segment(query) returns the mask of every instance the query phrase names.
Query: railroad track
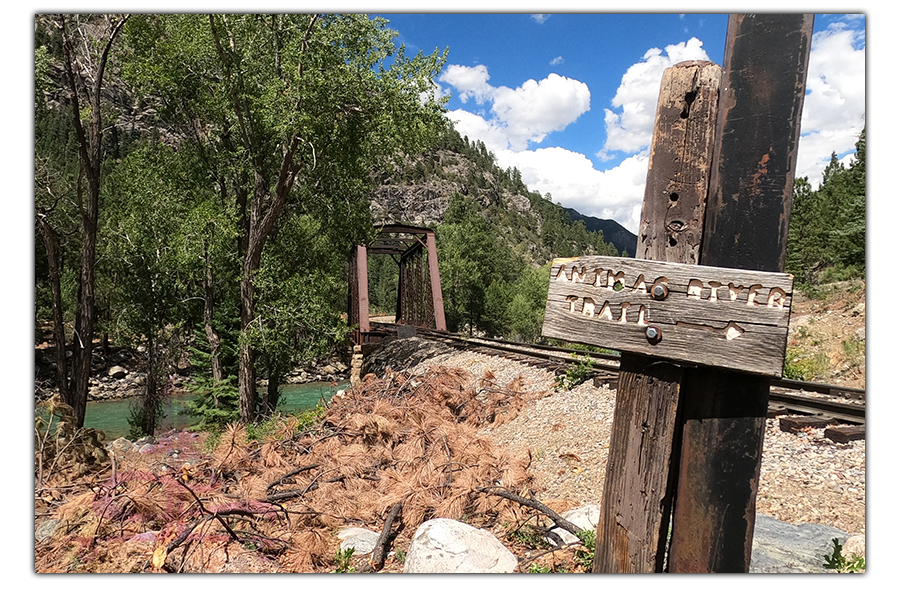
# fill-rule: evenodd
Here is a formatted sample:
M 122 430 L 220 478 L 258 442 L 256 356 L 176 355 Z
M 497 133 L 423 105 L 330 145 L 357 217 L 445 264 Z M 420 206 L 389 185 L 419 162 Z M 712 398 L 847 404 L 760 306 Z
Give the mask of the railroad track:
M 781 421 L 782 430 L 795 431 L 801 428 L 831 425 L 851 425 L 847 428 L 832 430 L 830 438 L 842 442 L 863 438 L 865 434 L 865 391 L 860 389 L 787 379 L 772 380 L 770 388 L 769 416 L 789 415 Z M 415 328 L 415 335 L 444 343 L 451 347 L 509 358 L 529 365 L 549 369 L 561 375 L 570 365 L 585 363 L 585 357 L 589 358 L 595 386 L 608 383 L 614 389 L 618 379 L 619 355 L 577 350 L 555 346 L 527 344 L 501 340 L 464 337 L 458 334 L 421 328 Z M 373 332 L 386 335 L 396 335 L 400 326 L 388 323 L 372 323 Z

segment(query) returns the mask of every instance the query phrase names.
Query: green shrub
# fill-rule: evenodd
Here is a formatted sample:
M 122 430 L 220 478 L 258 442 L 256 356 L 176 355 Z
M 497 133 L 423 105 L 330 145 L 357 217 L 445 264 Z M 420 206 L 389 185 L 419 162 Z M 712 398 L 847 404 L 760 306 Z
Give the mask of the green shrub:
M 589 356 L 576 356 L 572 354 L 576 359 L 578 363 L 570 363 L 567 367 L 564 374 L 558 380 L 555 386 L 555 391 L 563 391 L 570 390 L 591 378 L 593 361 Z
M 333 573 L 354 573 L 354 569 L 351 564 L 351 559 L 355 551 L 354 547 L 349 549 L 338 549 L 334 559 L 337 566 Z
M 855 338 L 844 339 L 841 343 L 844 354 L 851 366 L 859 366 L 861 363 L 861 358 L 865 353 L 865 343 L 862 341 L 854 337 Z
M 851 265 L 837 265 L 829 267 L 823 271 L 818 283 L 825 284 L 835 282 L 853 280 L 863 277 L 864 273 L 858 266 L 850 264 Z
M 547 546 L 547 543 L 542 534 L 533 530 L 525 529 L 519 529 L 509 534 L 510 539 L 515 542 L 530 548 L 537 549 L 543 548 Z
M 840 573 L 856 573 L 865 571 L 865 559 L 856 554 L 852 554 L 849 560 L 842 553 L 842 547 L 838 539 L 836 538 L 832 540 L 833 546 L 832 554 L 824 556 L 826 561 L 822 566 L 827 569 L 832 569 Z
M 593 567 L 593 562 L 595 554 L 596 540 L 596 535 L 594 530 L 581 530 L 577 535 L 582 543 L 582 547 L 577 550 L 575 554 L 575 558 L 576 562 L 582 565 L 586 570 L 590 571 Z
M 238 389 L 236 377 L 232 375 L 221 381 L 214 381 L 208 378 L 198 377 L 186 387 L 190 392 L 196 394 L 196 398 L 182 406 L 179 413 L 192 417 L 200 418 L 199 422 L 192 426 L 190 430 L 212 430 L 224 428 L 227 424 L 237 421 L 240 415 L 237 405 L 238 399 Z

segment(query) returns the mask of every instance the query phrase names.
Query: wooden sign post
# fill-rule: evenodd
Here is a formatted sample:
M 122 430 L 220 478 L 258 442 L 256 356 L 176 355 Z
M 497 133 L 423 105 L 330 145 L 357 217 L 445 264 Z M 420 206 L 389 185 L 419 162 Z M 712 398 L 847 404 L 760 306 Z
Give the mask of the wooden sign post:
M 623 350 L 594 564 L 594 572 L 662 572 L 667 553 L 670 572 L 747 572 L 749 565 L 770 376 L 781 376 L 793 283 L 782 272 L 812 24 L 812 15 L 735 15 L 729 20 L 725 72 L 711 62 L 682 63 L 667 70 L 662 82 L 638 243 L 638 260 L 586 258 L 554 262 L 543 334 L 548 336 Z M 673 520 L 670 547 L 668 541 L 670 516 Z
M 700 261 L 701 265 L 783 272 L 806 79 L 814 15 L 794 14 L 789 15 L 733 15 L 729 21 L 715 151 Z M 712 369 L 689 370 L 684 387 L 682 442 L 669 560 L 670 572 L 749 572 L 770 381 L 763 377 Z

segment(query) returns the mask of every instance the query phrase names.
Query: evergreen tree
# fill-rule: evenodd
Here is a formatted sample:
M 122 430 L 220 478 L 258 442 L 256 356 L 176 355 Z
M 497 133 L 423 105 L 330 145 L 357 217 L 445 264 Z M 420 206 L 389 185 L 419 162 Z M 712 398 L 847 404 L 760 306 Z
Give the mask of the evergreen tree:
M 833 152 L 830 162 L 823 172 L 822 183 L 814 192 L 806 178 L 795 179 L 785 269 L 794 275 L 798 283 L 810 285 L 865 276 L 865 129 L 856 144 L 856 151 L 849 168 L 845 168 Z

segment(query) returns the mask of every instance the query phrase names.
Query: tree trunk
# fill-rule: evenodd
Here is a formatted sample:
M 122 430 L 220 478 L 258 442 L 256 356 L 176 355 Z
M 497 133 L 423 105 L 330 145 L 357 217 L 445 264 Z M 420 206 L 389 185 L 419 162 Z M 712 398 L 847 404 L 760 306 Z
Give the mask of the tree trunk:
M 257 398 L 256 389 L 255 352 L 247 341 L 246 332 L 255 317 L 254 276 L 259 267 L 264 246 L 282 212 L 288 195 L 294 183 L 296 172 L 294 157 L 301 138 L 295 135 L 289 139 L 286 146 L 282 146 L 283 155 L 274 186 L 270 186 L 270 180 L 265 174 L 265 163 L 272 148 L 259 145 L 250 132 L 254 127 L 254 116 L 250 107 L 242 98 L 236 86 L 231 91 L 232 106 L 241 124 L 239 128 L 245 150 L 254 170 L 252 199 L 248 194 L 242 180 L 235 180 L 236 197 L 241 216 L 240 224 L 242 232 L 239 242 L 240 250 L 244 250 L 241 280 L 241 335 L 239 353 L 239 401 L 241 420 L 246 423 L 251 422 L 256 416 Z M 212 13 L 209 17 L 211 30 L 220 61 L 226 73 L 234 77 L 240 87 L 243 76 L 239 69 L 234 73 L 230 46 L 222 42 L 220 27 Z M 318 17 L 313 14 L 307 33 L 307 42 Z M 302 61 L 299 67 L 301 75 L 303 66 Z M 249 198 L 249 218 L 247 212 Z
M 148 364 L 145 383 L 145 390 L 142 407 L 143 411 L 142 426 L 142 433 L 146 436 L 155 434 L 160 397 L 159 392 L 159 357 L 157 344 L 158 336 L 154 333 L 148 342 Z
M 204 243 L 206 273 L 204 279 L 204 293 L 205 297 L 203 318 L 206 337 L 210 347 L 211 375 L 215 384 L 224 380 L 224 372 L 221 354 L 221 339 L 213 324 L 214 306 L 214 292 L 213 287 L 214 279 L 208 238 Z M 222 407 L 217 396 L 214 403 L 216 408 Z M 211 223 L 208 229 L 210 236 L 214 232 Z
M 266 401 L 266 411 L 267 415 L 274 413 L 278 403 L 280 393 L 279 389 L 284 375 L 277 365 L 273 364 L 270 367 L 270 371 L 268 381 Z
M 58 20 L 62 31 L 65 70 L 71 95 L 71 106 L 79 153 L 80 174 L 87 178 L 87 197 L 82 201 L 81 180 L 77 189 L 78 205 L 82 220 L 83 236 L 73 345 L 72 374 L 68 388 L 69 405 L 73 407 L 77 427 L 83 427 L 87 400 L 89 379 L 91 373 L 95 312 L 95 268 L 102 154 L 102 130 L 101 93 L 104 71 L 114 39 L 127 21 L 127 16 L 114 25 L 109 38 L 104 45 L 96 70 L 92 72 L 92 85 L 88 88 L 82 78 L 81 66 L 77 65 L 76 52 L 67 28 L 67 16 L 61 15 Z M 89 135 L 83 127 L 79 95 L 83 90 L 88 93 L 90 108 Z
M 240 284 L 241 296 L 241 324 L 242 336 L 239 343 L 239 371 L 238 375 L 239 387 L 239 403 L 240 415 L 242 422 L 247 423 L 252 422 L 256 416 L 257 393 L 256 389 L 255 352 L 243 336 L 253 319 L 255 309 L 254 298 L 254 289 L 252 279 L 252 271 L 245 265 Z
M 92 365 L 93 340 L 95 316 L 95 276 L 97 207 L 99 196 L 99 184 L 89 190 L 88 205 L 83 217 L 84 235 L 82 245 L 73 346 L 72 371 L 69 387 L 70 404 L 73 408 L 77 427 L 83 427 Z M 97 182 L 99 183 L 99 168 L 97 168 Z
M 37 216 L 37 220 L 42 232 L 49 268 L 52 297 L 53 327 L 53 333 L 56 355 L 56 382 L 62 402 L 71 405 L 68 389 L 68 369 L 66 355 L 66 348 L 60 277 L 60 261 L 58 240 L 54 231 L 48 222 L 43 217 Z

